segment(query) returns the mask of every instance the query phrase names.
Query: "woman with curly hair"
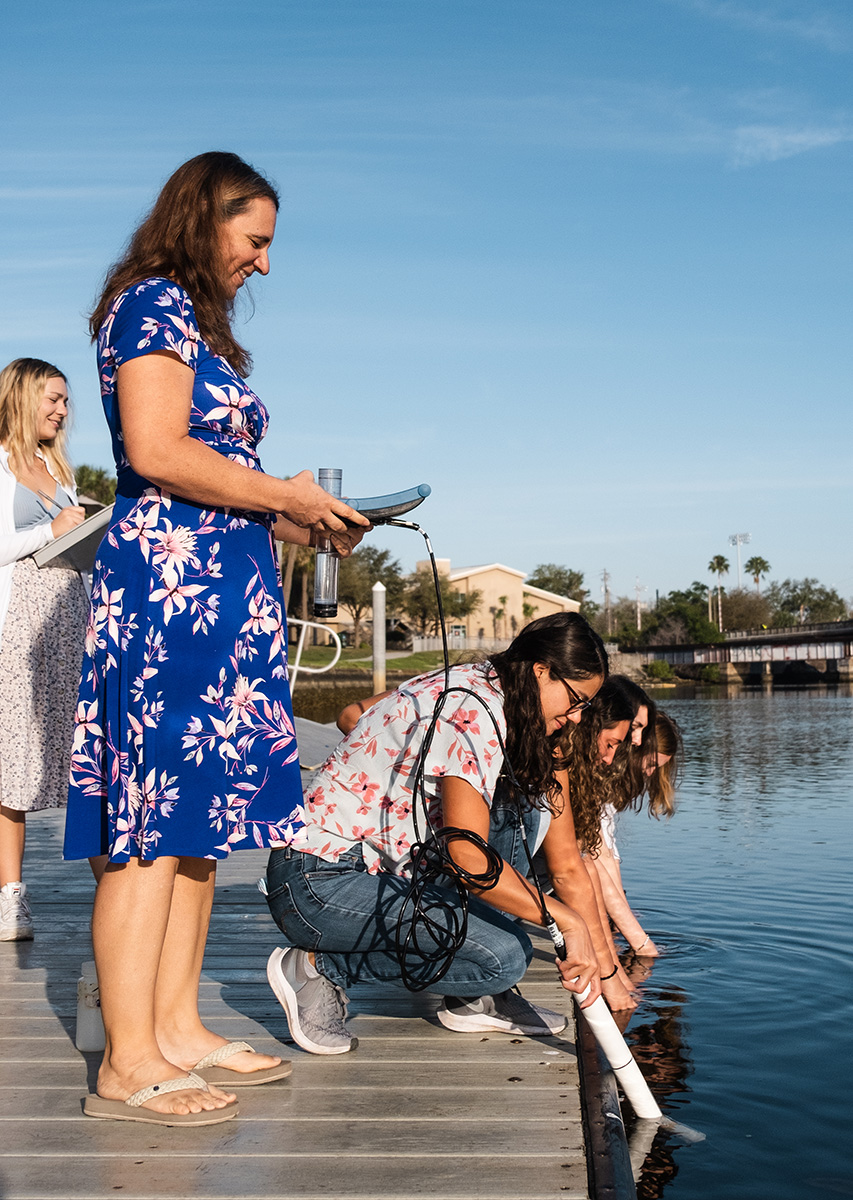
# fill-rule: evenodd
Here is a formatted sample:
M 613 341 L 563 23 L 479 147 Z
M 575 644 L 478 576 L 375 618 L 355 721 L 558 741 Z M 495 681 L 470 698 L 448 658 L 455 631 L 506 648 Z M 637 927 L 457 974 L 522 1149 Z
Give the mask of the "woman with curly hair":
M 630 733 L 635 713 L 632 702 L 615 677 L 610 677 L 601 688 L 580 723 L 565 730 L 556 747 L 564 768 L 562 775 L 565 817 L 555 822 L 550 843 L 544 843 L 535 861 L 540 880 L 549 878 L 556 893 L 570 893 L 589 926 L 599 960 L 603 996 L 613 1010 L 627 1009 L 637 1006 L 632 985 L 620 965 L 607 918 L 593 857 L 602 845 L 601 826 L 602 812 L 610 793 L 609 767 Z
M 676 722 L 658 709 L 639 745 L 632 744 L 622 748 L 613 762 L 608 780 L 608 806 L 613 814 L 640 807 L 647 801 L 649 815 L 658 819 L 662 816 L 671 817 L 675 809 L 675 789 L 679 762 L 682 752 L 682 737 Z M 603 825 L 601 843 L 593 858 L 607 914 L 635 953 L 644 957 L 658 957 L 659 950 L 631 909 L 624 891 L 621 873 L 621 858 L 615 845 L 615 839 L 605 837 Z
M 503 652 L 482 663 L 451 667 L 447 698 L 443 671 L 415 678 L 373 704 L 321 768 L 305 798 L 299 840 L 271 854 L 266 883 L 270 909 L 290 945 L 271 954 L 267 978 L 287 1014 L 291 1035 L 306 1051 L 339 1055 L 356 1046 L 345 1024 L 347 988 L 356 983 L 402 984 L 404 965 L 397 953 L 396 930 L 410 890 L 413 844 L 430 829 L 452 828 L 444 867 L 469 893 L 466 933 L 443 977 L 429 981 L 430 990 L 444 996 L 438 1019 L 451 1030 L 547 1034 L 561 1031 L 566 1018 L 534 1006 L 513 991 L 532 958 L 532 943 L 515 918 L 543 923 L 536 891 L 526 878 L 528 868 L 517 826 L 506 827 L 495 810 L 495 792 L 502 770 L 510 770 L 522 793 L 516 797 L 533 845 L 539 827 L 562 802 L 553 735 L 579 720 L 607 676 L 607 658 L 600 638 L 577 613 L 558 613 L 531 622 Z M 548 901 L 548 911 L 566 937 L 568 958 L 558 964 L 564 988 L 579 992 L 592 983 L 590 1001 L 599 994 L 597 959 L 584 921 L 573 908 L 556 897 Z M 445 935 L 463 920 L 460 895 L 442 875 L 420 897 L 430 921 L 417 927 L 418 945 L 430 953 L 440 949 Z M 495 860 L 483 843 L 497 852 L 496 873 L 487 885 L 475 882 Z

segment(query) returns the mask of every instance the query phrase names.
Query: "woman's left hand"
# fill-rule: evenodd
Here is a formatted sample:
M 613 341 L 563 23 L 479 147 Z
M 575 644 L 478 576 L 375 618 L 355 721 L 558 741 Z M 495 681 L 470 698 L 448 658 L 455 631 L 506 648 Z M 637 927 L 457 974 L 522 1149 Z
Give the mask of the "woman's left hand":
M 601 989 L 606 1002 L 611 1011 L 631 1011 L 637 1007 L 638 999 L 633 991 L 625 987 L 617 972 L 615 976 L 602 982 Z
M 374 527 L 369 525 L 365 527 L 348 527 L 339 533 L 332 533 L 329 539 L 336 553 L 342 558 L 349 557 L 367 532 L 371 532 Z

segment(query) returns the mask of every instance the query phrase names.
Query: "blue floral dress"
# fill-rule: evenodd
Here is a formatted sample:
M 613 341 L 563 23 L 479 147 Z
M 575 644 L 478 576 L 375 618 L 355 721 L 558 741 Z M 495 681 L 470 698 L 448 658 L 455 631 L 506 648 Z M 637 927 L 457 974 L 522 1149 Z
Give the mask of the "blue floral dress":
M 127 290 L 115 300 L 98 336 L 98 356 L 103 404 L 111 432 L 118 477 L 116 508 L 96 561 L 73 744 L 64 854 L 69 860 L 108 853 L 115 862 L 170 856 L 223 858 L 233 849 L 290 843 L 299 827 L 300 772 L 286 668 L 286 632 L 268 514 L 207 508 L 164 491 L 134 473 L 124 452 L 116 394 L 116 370 L 123 362 L 159 350 L 172 351 L 195 372 L 189 433 L 229 459 L 261 471 L 256 447 L 267 429 L 267 410 L 223 357 L 213 354 L 200 336 L 189 295 L 171 280 L 153 277 Z

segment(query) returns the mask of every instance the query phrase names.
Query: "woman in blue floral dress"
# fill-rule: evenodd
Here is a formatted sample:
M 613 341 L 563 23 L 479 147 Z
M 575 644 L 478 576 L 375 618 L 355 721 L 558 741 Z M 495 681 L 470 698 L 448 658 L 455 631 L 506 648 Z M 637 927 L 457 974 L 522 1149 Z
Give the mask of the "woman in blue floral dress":
M 94 317 L 103 402 L 112 437 L 118 477 L 116 507 L 96 564 L 74 739 L 65 846 L 65 858 L 109 856 L 94 899 L 93 936 L 107 1044 L 96 1093 L 84 1105 L 91 1116 L 174 1124 L 207 1124 L 236 1115 L 234 1096 L 213 1086 L 258 1083 L 285 1076 L 290 1065 L 207 1031 L 197 1012 L 198 983 L 213 893 L 216 860 L 236 849 L 291 843 L 299 828 L 300 774 L 286 670 L 286 634 L 272 536 L 308 546 L 316 535 L 330 536 L 339 552 L 348 554 L 361 535 L 342 520 L 366 524 L 357 513 L 319 488 L 307 470 L 286 481 L 263 474 L 256 449 L 267 428 L 267 411 L 242 378 L 250 362 L 230 331 L 230 312 L 238 289 L 253 273 L 267 274 L 279 199 L 270 183 L 234 155 L 209 152 L 184 164 L 170 179 L 107 281 Z

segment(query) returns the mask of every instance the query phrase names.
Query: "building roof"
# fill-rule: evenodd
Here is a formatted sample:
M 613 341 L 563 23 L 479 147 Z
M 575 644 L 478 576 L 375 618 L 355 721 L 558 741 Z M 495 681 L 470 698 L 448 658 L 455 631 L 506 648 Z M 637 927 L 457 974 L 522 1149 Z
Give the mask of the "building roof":
M 526 577 L 526 572 L 517 569 L 511 568 L 499 563 L 493 563 L 484 565 L 460 568 L 455 568 L 450 571 L 449 577 L 452 582 L 469 576 L 493 570 L 499 570 L 522 579 Z
M 523 584 L 523 591 L 533 596 L 554 601 L 568 602 L 572 604 L 576 604 L 579 610 L 580 603 L 572 598 L 545 590 L 528 584 Z

